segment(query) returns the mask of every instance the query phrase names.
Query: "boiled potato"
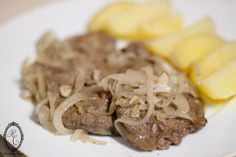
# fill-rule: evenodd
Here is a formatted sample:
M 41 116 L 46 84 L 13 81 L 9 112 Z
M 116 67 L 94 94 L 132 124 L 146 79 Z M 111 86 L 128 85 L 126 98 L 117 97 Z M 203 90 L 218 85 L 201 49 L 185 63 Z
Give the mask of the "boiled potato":
M 200 60 L 195 63 L 194 64 L 191 68 L 191 74 L 190 72 L 191 78 L 192 80 L 197 83 L 214 72 L 222 66 L 231 60 L 235 58 L 236 58 L 236 42 L 234 41 L 226 43 L 223 46 L 209 54 L 205 56 Z
M 120 13 L 112 16 L 106 23 L 104 27 L 104 31 L 109 33 L 116 37 L 117 37 L 130 40 L 138 40 L 146 38 L 146 35 L 141 33 L 140 28 L 141 23 L 143 23 L 158 16 L 164 15 L 162 14 L 170 10 L 170 2 L 166 0 L 158 0 L 156 1 L 151 1 L 144 3 L 136 4 L 127 10 Z
M 203 19 L 202 19 L 191 26 L 178 32 L 171 34 L 159 39 L 147 42 L 146 45 L 149 50 L 153 53 L 157 55 L 161 56 L 165 58 L 169 58 L 170 54 L 176 46 L 178 43 L 178 42 L 182 40 L 186 37 L 196 33 L 203 32 L 215 32 L 215 28 L 213 23 L 211 19 L 209 18 L 205 18 Z
M 93 18 L 89 25 L 89 30 L 92 31 L 98 31 L 103 29 L 109 19 L 113 18 L 113 16 L 117 15 L 127 10 L 133 6 L 134 4 L 134 3 L 127 1 L 122 1 L 124 2 L 120 2 L 112 4 L 106 7 L 96 14 Z
M 215 72 L 210 75 L 204 79 L 200 82 L 199 88 L 201 91 L 203 93 L 209 97 L 209 98 L 217 100 L 227 99 L 231 97 L 236 95 L 236 59 L 233 60 L 226 64 Z
M 181 13 L 179 12 L 175 12 L 171 13 L 167 12 L 169 13 L 164 14 L 161 16 L 153 18 L 148 21 L 141 24 L 141 29 L 140 31 L 149 39 L 154 38 L 158 38 L 168 34 L 171 33 L 175 32 L 179 30 L 183 27 L 183 17 Z
M 213 51 L 221 46 L 224 42 L 224 40 L 220 37 L 212 33 L 208 33 L 204 32 L 203 34 L 202 32 L 190 36 L 181 41 L 175 48 L 171 54 L 171 58 L 170 58 L 173 64 L 177 66 L 180 69 L 187 72 L 191 64 L 195 62 L 205 55 Z

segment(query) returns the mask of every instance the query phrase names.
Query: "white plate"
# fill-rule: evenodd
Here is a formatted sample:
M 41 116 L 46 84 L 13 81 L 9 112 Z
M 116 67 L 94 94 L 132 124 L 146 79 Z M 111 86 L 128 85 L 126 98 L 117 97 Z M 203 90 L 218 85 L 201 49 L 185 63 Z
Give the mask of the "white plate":
M 231 154 L 231 157 L 236 150 L 236 100 L 232 101 L 221 110 L 213 115 L 214 109 L 208 109 L 207 112 L 208 119 L 208 123 L 205 128 L 195 134 L 191 134 L 184 139 L 180 146 L 171 146 L 169 150 L 148 152 L 140 152 L 127 147 L 125 142 L 121 138 L 103 137 L 95 137 L 109 142 L 106 146 L 101 146 L 90 144 L 86 144 L 79 142 L 71 142 L 68 136 L 56 136 L 45 130 L 31 119 L 33 108 L 32 104 L 21 99 L 19 95 L 20 65 L 25 58 L 30 56 L 34 56 L 35 52 L 35 44 L 38 38 L 46 31 L 50 29 L 55 30 L 61 39 L 71 35 L 85 32 L 87 23 L 95 12 L 97 10 L 106 4 L 112 1 L 106 0 L 91 0 L 85 1 L 81 0 L 79 1 L 60 1 L 20 16 L 0 27 L 0 68 L 1 72 L 0 83 L 1 108 L 0 109 L 0 133 L 3 134 L 5 128 L 9 122 L 14 121 L 19 123 L 24 133 L 25 138 L 20 150 L 29 156 L 85 156 L 89 157 L 94 156 L 102 157 L 106 156 L 113 157 L 130 156 L 134 157 L 155 156 L 180 156 L 182 157 L 187 156 L 196 157 L 200 156 L 215 157 Z M 227 39 L 236 39 L 236 1 L 230 0 L 180 0 L 174 0 L 174 6 L 182 11 L 186 17 L 187 24 L 191 23 L 196 20 L 207 15 L 213 18 L 217 26 L 219 33 Z

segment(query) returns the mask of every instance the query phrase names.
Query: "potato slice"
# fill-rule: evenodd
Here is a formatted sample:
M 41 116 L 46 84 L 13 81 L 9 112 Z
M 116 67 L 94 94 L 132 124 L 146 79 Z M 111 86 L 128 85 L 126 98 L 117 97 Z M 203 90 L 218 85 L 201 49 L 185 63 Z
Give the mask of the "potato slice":
M 120 2 L 112 4 L 106 7 L 96 14 L 93 18 L 89 25 L 89 30 L 92 31 L 99 31 L 103 29 L 109 19 L 113 18 L 113 16 L 118 15 L 123 12 L 127 10 L 134 5 L 134 3 L 127 1 L 123 1 L 125 2 Z
M 179 12 L 175 12 L 171 13 L 167 12 L 169 13 L 164 14 L 161 16 L 153 18 L 146 22 L 146 21 L 142 24 L 141 25 L 141 29 L 140 31 L 145 35 L 147 39 L 152 39 L 161 37 L 170 33 L 176 32 L 176 31 L 180 30 L 183 26 L 183 17 L 181 13 Z
M 202 19 L 191 26 L 178 32 L 171 34 L 159 39 L 147 42 L 146 45 L 149 50 L 153 53 L 157 55 L 161 56 L 165 58 L 169 58 L 170 54 L 176 46 L 180 40 L 181 41 L 184 38 L 188 36 L 192 35 L 196 33 L 203 32 L 215 32 L 215 29 L 213 21 L 209 18 L 205 18 L 203 19 Z
M 199 87 L 200 91 L 209 97 L 209 98 L 217 100 L 227 99 L 231 97 L 236 95 L 236 59 L 234 59 L 219 69 L 215 72 L 210 75 L 206 78 L 201 81 Z
M 231 60 L 236 58 L 236 42 L 234 41 L 226 43 L 224 45 L 215 51 L 214 51 L 208 55 L 204 56 L 204 58 L 203 58 L 197 62 L 191 67 L 191 71 L 190 75 L 192 80 L 196 83 L 208 76 L 212 73 L 216 71 L 222 66 Z
M 113 17 L 109 19 L 106 26 L 105 31 L 117 37 L 130 40 L 136 40 L 143 39 L 143 35 L 140 31 L 140 24 L 161 14 L 170 10 L 170 2 L 166 0 L 158 0 L 156 1 L 152 1 L 144 3 L 136 4 L 128 10 L 123 12 L 119 14 L 114 15 Z
M 171 55 L 171 59 L 172 63 L 178 67 L 180 69 L 187 72 L 191 64 L 198 60 L 205 55 L 213 51 L 221 46 L 224 42 L 224 40 L 220 37 L 212 33 L 208 33 L 204 32 L 205 33 L 198 33 L 188 37 L 181 41 L 175 48 L 175 49 Z

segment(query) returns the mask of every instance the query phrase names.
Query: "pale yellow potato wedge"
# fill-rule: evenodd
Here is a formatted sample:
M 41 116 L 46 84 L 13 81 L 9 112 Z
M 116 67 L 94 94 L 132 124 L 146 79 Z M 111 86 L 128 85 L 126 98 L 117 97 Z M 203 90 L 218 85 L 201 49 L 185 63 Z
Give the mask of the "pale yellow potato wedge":
M 153 53 L 157 55 L 161 56 L 168 59 L 171 53 L 179 42 L 188 36 L 192 35 L 196 33 L 203 32 L 209 32 L 214 33 L 215 31 L 215 29 L 213 21 L 209 18 L 204 18 L 195 23 L 191 26 L 178 32 L 171 34 L 159 39 L 147 42 L 146 45 L 149 50 Z
M 172 12 L 174 13 L 167 12 L 169 13 L 164 13 L 164 14 L 158 17 L 153 17 L 155 18 L 151 19 L 148 21 L 143 22 L 141 25 L 140 31 L 145 35 L 147 39 L 153 39 L 163 37 L 163 36 L 180 30 L 183 26 L 183 17 L 181 13 L 179 12 Z
M 134 5 L 134 3 L 129 1 L 122 1 L 120 2 L 119 2 L 109 5 L 97 13 L 92 19 L 89 25 L 89 30 L 92 31 L 99 31 L 103 29 L 107 22 L 110 18 L 113 18 L 113 16 L 117 15 L 127 10 Z
M 220 100 L 227 99 L 231 97 L 236 95 L 236 59 L 233 60 L 226 64 L 215 72 L 210 75 L 201 81 L 199 88 L 201 92 L 210 98 L 216 100 Z
M 145 3 L 135 4 L 134 6 L 123 12 L 115 15 L 107 21 L 107 23 L 105 27 L 105 31 L 111 34 L 116 37 L 131 40 L 137 40 L 145 38 L 145 34 L 143 35 L 140 30 L 140 25 L 146 21 L 147 21 L 170 10 L 170 2 L 167 0 L 157 0 L 155 1 L 150 1 Z
M 202 33 L 198 33 L 185 38 L 177 45 L 171 54 L 171 55 L 170 59 L 175 66 L 184 71 L 188 71 L 189 68 L 192 64 L 200 59 L 204 56 L 220 47 L 224 42 L 224 40 L 220 37 L 212 33 L 200 32 Z
M 200 60 L 194 63 L 192 67 L 191 68 L 190 75 L 192 80 L 196 83 L 197 83 L 203 79 L 208 76 L 212 73 L 216 71 L 225 64 L 229 62 L 231 60 L 236 58 L 236 41 L 232 41 L 224 44 L 218 49 L 209 54 L 205 56 Z

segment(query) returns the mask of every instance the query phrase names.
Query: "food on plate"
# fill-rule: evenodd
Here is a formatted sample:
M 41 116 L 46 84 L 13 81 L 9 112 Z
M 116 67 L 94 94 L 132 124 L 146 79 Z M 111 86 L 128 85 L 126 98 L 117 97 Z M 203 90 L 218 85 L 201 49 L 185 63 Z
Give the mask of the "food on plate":
M 169 115 L 164 115 L 159 112 L 155 112 L 156 118 L 154 115 L 150 117 L 150 119 L 145 123 L 138 125 L 133 125 L 124 119 L 128 117 L 128 114 L 131 114 L 135 107 L 119 108 L 116 112 L 118 117 L 121 118 L 114 122 L 116 126 L 122 136 L 130 141 L 134 145 L 139 148 L 144 150 L 167 149 L 171 144 L 178 145 L 181 143 L 183 137 L 190 133 L 195 132 L 204 126 L 207 121 L 201 117 L 203 117 L 202 101 L 196 100 L 192 95 L 187 94 L 183 96 L 178 97 L 175 101 L 177 103 L 184 103 L 188 102 L 190 106 L 189 115 L 191 115 L 191 119 L 195 119 L 193 123 L 188 120 L 181 118 L 169 118 L 164 122 L 160 119 L 170 117 L 176 115 L 170 112 Z M 144 112 L 140 112 L 140 117 L 131 119 L 137 120 L 136 119 L 141 121 L 141 118 L 144 117 Z M 167 108 L 166 112 L 169 112 Z M 181 114 L 182 113 L 176 113 Z
M 198 88 L 201 80 L 216 71 L 233 57 L 235 53 L 234 52 L 233 44 L 225 44 L 224 39 L 217 35 L 214 24 L 211 18 L 207 17 L 196 22 L 187 28 L 183 28 L 183 17 L 180 12 L 172 10 L 170 1 L 159 0 L 157 1 L 151 1 L 143 3 L 123 2 L 114 3 L 98 12 L 92 20 L 89 26 L 90 31 L 99 31 L 106 32 L 115 37 L 128 40 L 140 40 L 145 42 L 145 45 L 149 51 L 168 60 L 179 69 L 190 74 L 189 75 Z M 201 86 L 201 91 L 203 95 L 207 95 L 209 89 L 203 88 Z M 224 53 L 224 51 L 228 51 L 228 53 Z M 216 97 L 212 97 L 212 99 L 216 99 Z M 222 99 L 219 96 L 218 99 Z M 214 61 L 216 58 L 217 62 Z
M 205 78 L 216 71 L 230 61 L 236 58 L 236 42 L 234 41 L 229 41 L 224 44 L 218 49 L 204 56 L 203 58 L 196 62 L 194 64 L 191 68 L 190 74 L 191 78 L 195 83 L 199 84 L 201 81 L 201 80 Z
M 80 138 L 84 142 L 88 142 L 104 144 L 104 142 L 94 140 L 85 135 L 87 132 L 91 134 L 115 136 L 120 136 L 127 140 L 133 145 L 142 150 L 166 149 L 172 144 L 178 145 L 187 134 L 197 131 L 206 125 L 206 121 L 202 102 L 184 74 L 172 67 L 169 63 L 158 57 L 151 55 L 141 42 L 131 43 L 126 47 L 122 49 L 116 48 L 117 40 L 104 33 L 99 33 L 95 32 L 69 38 L 65 40 L 59 40 L 54 33 L 48 31 L 39 41 L 37 45 L 37 57 L 35 61 L 31 63 L 27 60 L 22 67 L 22 96 L 31 100 L 36 104 L 35 109 L 36 116 L 40 124 L 45 128 L 55 133 L 63 135 L 73 133 L 72 139 Z
M 205 78 L 201 80 L 200 84 L 199 82 L 199 87 L 202 92 L 206 94 L 209 98 L 217 100 L 219 100 L 231 98 L 231 97 L 236 95 L 236 58 L 234 58 L 234 59 L 230 61 L 222 66 L 216 71 Z
M 220 47 L 224 42 L 224 40 L 220 37 L 214 34 L 205 32 L 203 33 L 198 33 L 185 38 L 177 44 L 171 55 L 170 59 L 175 66 L 184 71 L 188 71 L 191 65 L 195 62 L 203 57 L 203 58 L 208 54 Z
M 209 18 L 205 18 L 198 21 L 189 27 L 187 28 L 185 28 L 178 32 L 170 34 L 158 39 L 153 40 L 146 42 L 146 45 L 147 47 L 152 53 L 165 58 L 169 59 L 171 55 L 177 44 L 185 38 L 197 33 L 205 32 L 209 33 L 213 33 L 215 32 L 215 28 L 213 23 L 211 19 Z
M 101 31 L 106 32 L 114 36 L 122 39 L 135 40 L 153 39 L 167 34 L 179 30 L 181 27 L 182 29 L 183 19 L 182 15 L 178 12 L 172 12 L 170 8 L 171 8 L 169 0 L 157 0 L 155 1 L 150 1 L 143 3 L 139 3 L 121 2 L 115 3 L 97 13 L 90 23 L 89 27 L 90 31 Z

